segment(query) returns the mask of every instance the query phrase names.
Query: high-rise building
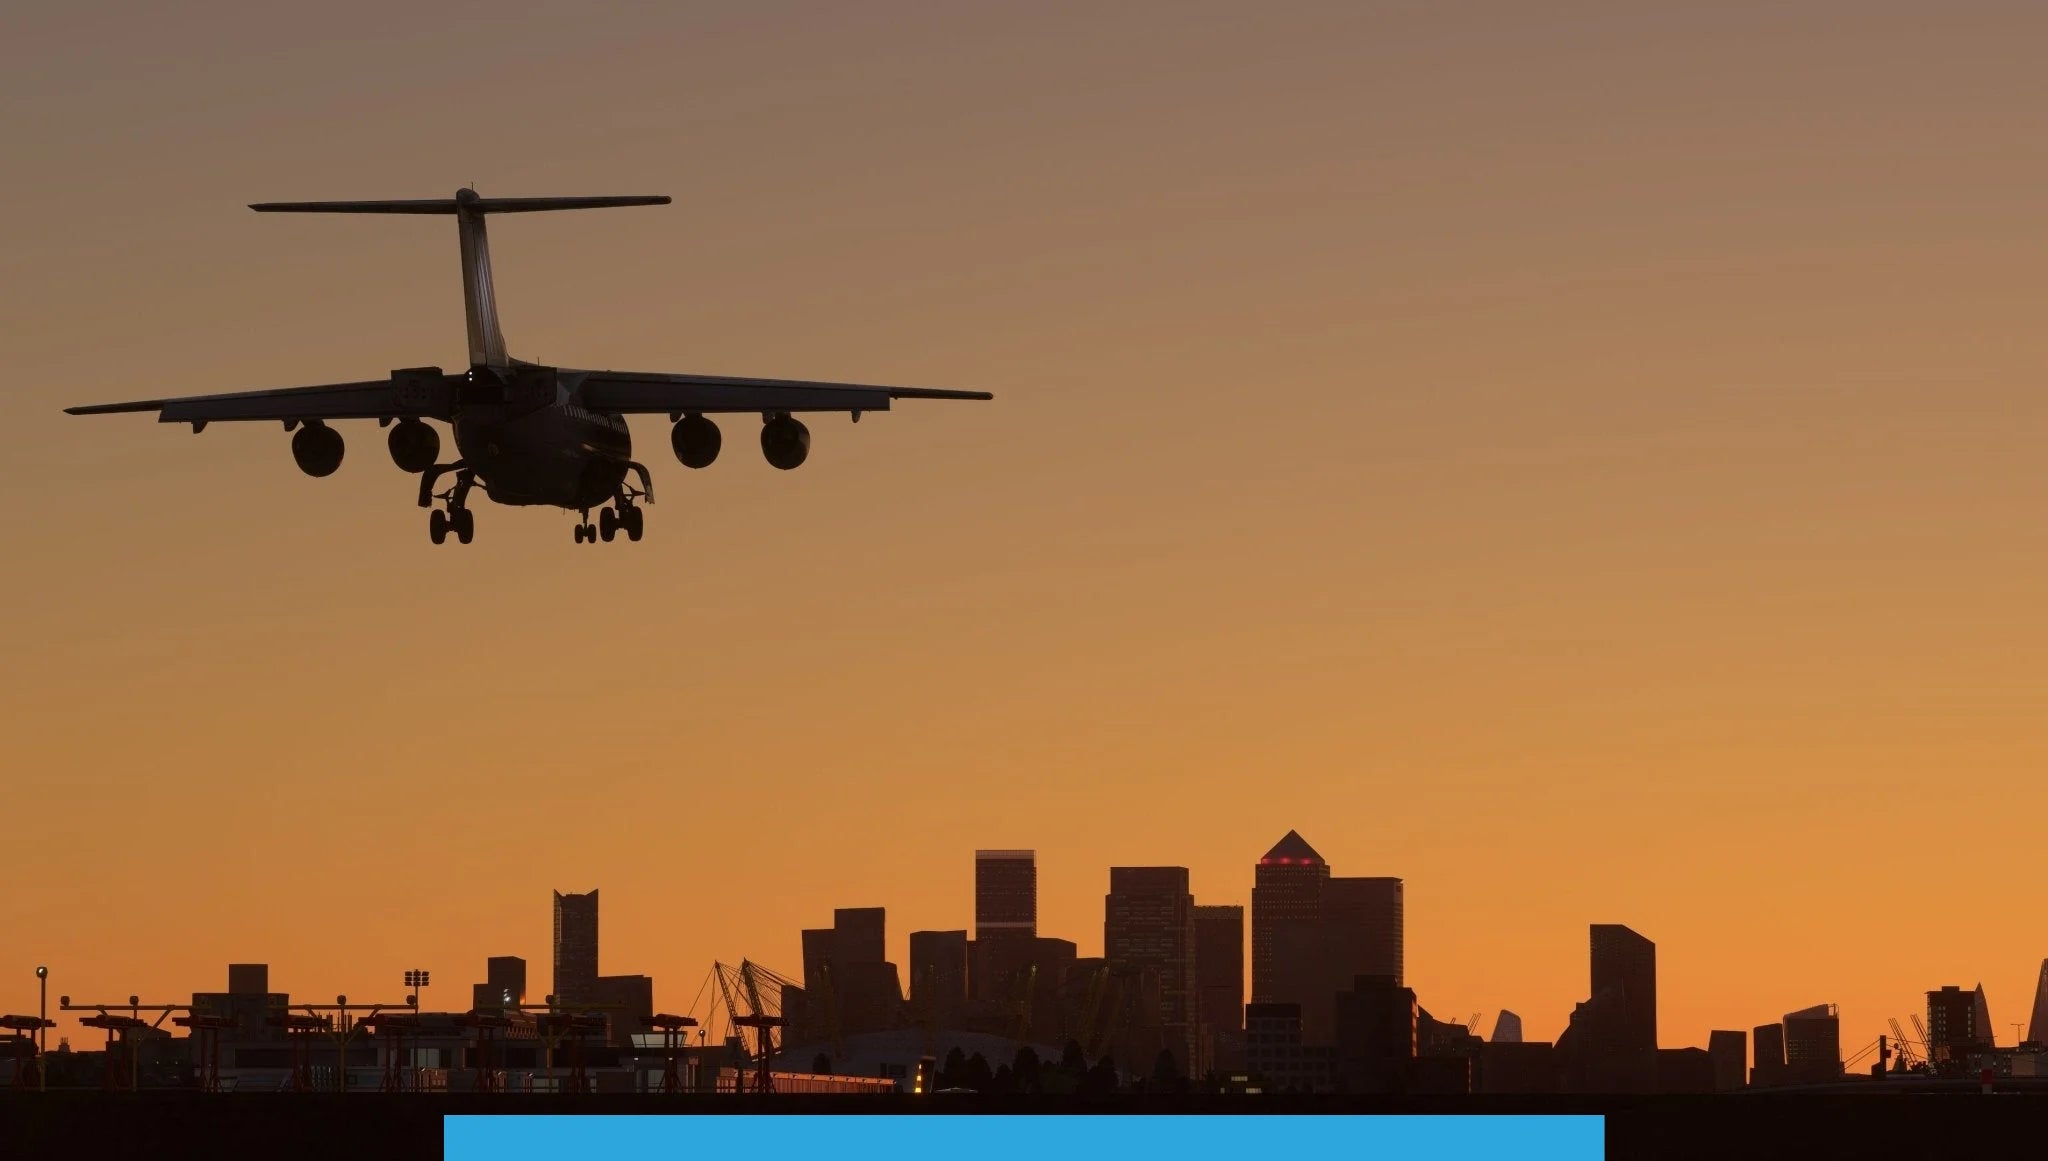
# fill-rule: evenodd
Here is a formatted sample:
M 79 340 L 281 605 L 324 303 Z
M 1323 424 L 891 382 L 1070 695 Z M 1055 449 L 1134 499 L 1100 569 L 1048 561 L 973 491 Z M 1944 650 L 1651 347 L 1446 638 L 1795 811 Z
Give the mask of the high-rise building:
M 472 1011 L 485 1011 L 523 1003 L 526 989 L 526 962 L 522 957 L 497 956 L 487 958 L 486 980 L 473 986 Z
M 1599 1047 L 1614 1051 L 1638 1052 L 1657 1048 L 1657 1016 L 1655 943 L 1620 924 L 1595 924 L 1591 926 L 1591 996 L 1597 998 L 1611 994 L 1617 997 L 1611 1019 L 1603 1021 Z
M 1492 1034 L 1488 1041 L 1494 1043 L 1521 1043 L 1523 1038 L 1522 1021 L 1518 1014 L 1504 1009 L 1498 1013 Z
M 1329 868 L 1320 855 L 1296 832 L 1291 830 L 1257 862 L 1252 900 L 1252 1004 L 1273 1004 L 1280 989 L 1278 948 L 1284 929 L 1316 926 L 1320 921 L 1323 888 L 1330 878 Z M 1301 996 L 1287 996 L 1284 1001 L 1299 1003 Z
M 1755 1026 L 1752 1033 L 1753 1065 L 1751 1084 L 1760 1087 L 1769 1087 L 1783 1082 L 1786 1069 L 1786 1058 L 1784 1028 L 1780 1023 Z
M 1181 1075 L 1191 1075 L 1199 1060 L 1194 1036 L 1199 1022 L 1195 1010 L 1196 939 L 1194 905 L 1186 867 L 1112 867 L 1110 873 L 1110 889 L 1105 898 L 1104 959 L 1115 965 L 1156 969 L 1159 978 L 1162 1029 L 1168 1050 L 1173 1052 Z
M 1984 1050 L 1988 1047 L 1989 1029 L 1978 1024 L 1978 1000 L 1981 992 L 1965 992 L 1956 985 L 1926 992 L 1927 1008 L 1928 1049 L 1931 1061 L 1937 1064 L 1960 1064 L 1970 1053 Z
M 1008 996 L 1014 977 L 1028 966 L 1034 953 L 1037 911 L 1035 852 L 1030 850 L 977 850 L 975 854 L 975 945 L 970 973 L 970 989 L 975 998 L 1001 1002 Z
M 593 1002 L 599 962 L 599 892 L 594 889 L 584 894 L 554 893 L 553 914 L 553 994 L 562 1002 Z
M 2044 960 L 2040 970 L 2027 1036 L 2029 1042 L 2039 1044 L 2048 1038 L 2048 960 Z
M 1334 996 L 1334 1060 L 1338 1079 L 1344 1082 L 1346 1091 L 1364 1093 L 1392 1093 L 1406 1088 L 1407 1074 L 1418 1055 L 1421 1015 L 1414 992 L 1389 975 L 1356 977 L 1352 989 Z
M 1973 999 L 1973 1025 L 1982 1049 L 1988 1051 L 1995 1045 L 1995 1033 L 1988 1009 L 1988 1002 L 1981 981 L 1975 988 Z
M 964 930 L 911 932 L 909 939 L 911 976 L 910 997 L 913 1006 L 938 1021 L 941 1027 L 957 1029 L 958 1016 L 968 997 L 968 932 Z
M 1742 1030 L 1714 1030 L 1710 1032 L 1707 1051 L 1712 1062 L 1716 1089 L 1724 1091 L 1745 1088 L 1745 1067 L 1747 1052 L 1747 1036 Z
M 1331 877 L 1322 888 L 1321 920 L 1332 933 L 1332 942 L 1345 967 L 1357 975 L 1393 978 L 1397 984 L 1404 980 L 1404 883 L 1397 877 Z
M 1206 1037 L 1210 1066 L 1222 1072 L 1243 1069 L 1243 1014 L 1245 1001 L 1245 908 L 1241 905 L 1198 905 L 1194 908 L 1196 935 L 1196 976 L 1197 1010 L 1202 1035 Z
M 1838 1010 L 1831 1004 L 1821 1004 L 1786 1015 L 1783 1020 L 1786 1078 L 1793 1083 L 1824 1083 L 1840 1077 L 1843 1071 L 1840 1049 Z
M 836 955 L 845 963 L 878 963 L 887 961 L 886 944 L 886 913 L 883 907 L 839 908 L 834 911 L 834 930 L 836 934 Z

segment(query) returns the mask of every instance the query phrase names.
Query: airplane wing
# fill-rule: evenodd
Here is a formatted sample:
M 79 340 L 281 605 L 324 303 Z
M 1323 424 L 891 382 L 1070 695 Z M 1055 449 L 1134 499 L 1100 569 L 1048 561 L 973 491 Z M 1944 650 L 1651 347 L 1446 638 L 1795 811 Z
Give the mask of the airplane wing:
M 874 385 L 702 375 L 593 371 L 581 373 L 579 392 L 584 405 L 595 410 L 625 413 L 815 412 L 859 412 L 888 410 L 893 399 L 991 400 L 992 393 Z
M 295 421 L 413 416 L 446 419 L 452 416 L 463 377 L 442 375 L 436 368 L 399 372 L 382 380 L 112 403 L 66 408 L 68 414 L 79 415 L 157 411 L 160 422 Z

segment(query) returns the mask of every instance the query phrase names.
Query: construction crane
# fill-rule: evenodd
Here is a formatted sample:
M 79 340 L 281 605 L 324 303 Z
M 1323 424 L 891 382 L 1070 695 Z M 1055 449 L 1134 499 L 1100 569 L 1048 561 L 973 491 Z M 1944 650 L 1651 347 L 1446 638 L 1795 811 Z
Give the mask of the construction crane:
M 1920 1062 L 1920 1058 L 1915 1052 L 1911 1044 L 1905 1036 L 1899 1021 L 1895 1018 L 1889 1018 L 1888 1023 L 1896 1049 L 1896 1055 L 1901 1071 L 1908 1071 Z
M 1924 1023 L 1919 1014 L 1915 1013 L 1909 1017 L 1919 1037 L 1919 1043 L 1931 1069 L 1935 1064 L 1936 1046 L 1931 1043 Z
M 1474 1012 L 1471 1016 L 1466 1026 L 1467 1033 L 1475 1036 L 1479 1035 L 1477 1030 L 1481 1021 L 1483 1014 L 1482 1012 Z
M 756 1091 L 773 1092 L 772 1065 L 774 1050 L 774 1029 L 785 1025 L 786 1021 L 780 1011 L 782 989 L 794 985 L 784 977 L 749 960 L 743 960 L 737 969 L 723 964 L 714 964 L 714 971 L 735 1037 L 742 1035 L 738 1029 L 752 1028 L 757 1032 Z M 764 1000 L 763 983 L 773 986 L 775 1000 L 772 1004 Z M 746 1008 L 745 1015 L 739 1011 L 743 1000 Z

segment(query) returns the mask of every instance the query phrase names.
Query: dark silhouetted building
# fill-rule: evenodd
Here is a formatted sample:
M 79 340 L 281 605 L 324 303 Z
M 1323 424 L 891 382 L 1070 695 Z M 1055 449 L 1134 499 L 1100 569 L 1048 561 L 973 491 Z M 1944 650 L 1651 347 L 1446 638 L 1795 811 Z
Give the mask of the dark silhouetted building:
M 904 1019 L 904 998 L 897 966 L 886 960 L 886 912 L 884 908 L 835 908 L 833 928 L 802 930 L 801 939 L 804 969 L 803 985 L 796 989 L 784 988 L 783 1015 L 794 1026 L 789 1035 L 798 1040 L 832 1040 L 845 1035 L 884 1031 L 898 1027 Z
M 834 909 L 834 924 L 838 958 L 847 963 L 879 963 L 888 961 L 886 949 L 886 911 L 883 907 Z
M 1245 908 L 1240 905 L 1199 905 L 1195 906 L 1197 1006 L 1203 1036 L 1207 1039 L 1210 1066 L 1220 1071 L 1239 1071 L 1245 1067 L 1242 1021 L 1245 1001 Z
M 1973 1000 L 1973 1025 L 1979 1038 L 1978 1043 L 1982 1052 L 1990 1052 L 1995 1045 L 1995 1036 L 1994 1029 L 1988 1009 L 1988 1002 L 1981 981 L 1975 988 Z
M 2040 968 L 2027 1037 L 2028 1043 L 2041 1044 L 2048 1036 L 2048 960 L 2044 960 Z
M 1195 1006 L 1196 942 L 1195 911 L 1186 867 L 1113 867 L 1110 871 L 1110 890 L 1105 897 L 1104 958 L 1112 964 L 1154 969 L 1159 977 L 1162 1033 L 1182 1075 L 1195 1075 L 1199 1060 L 1195 1042 L 1196 1019 Z
M 1334 1085 L 1343 1091 L 1355 1093 L 1393 1093 L 1406 1091 L 1418 1052 L 1420 1011 L 1414 993 L 1391 976 L 1358 976 L 1349 991 L 1334 995 L 1334 1048 L 1332 1059 Z
M 1294 1003 L 1300 1007 L 1304 1043 L 1331 1044 L 1334 1034 L 1334 997 L 1361 975 L 1403 980 L 1403 884 L 1398 878 L 1333 878 L 1321 856 L 1292 830 L 1258 862 L 1252 906 L 1253 946 L 1253 1001 Z
M 1742 1030 L 1714 1030 L 1710 1032 L 1707 1051 L 1713 1063 L 1716 1090 L 1723 1091 L 1745 1088 L 1747 1049 L 1747 1036 Z
M 1840 1049 L 1838 1012 L 1833 1004 L 1822 1004 L 1785 1015 L 1783 1022 L 1787 1082 L 1796 1084 L 1825 1083 L 1840 1078 L 1844 1072 Z
M 601 1013 L 608 1021 L 608 1041 L 614 1047 L 631 1047 L 632 1036 L 645 1030 L 644 1019 L 653 1014 L 653 980 L 647 975 L 617 975 L 597 977 L 589 1003 L 602 1006 Z
M 1397 983 L 1404 983 L 1404 885 L 1402 879 L 1387 877 L 1332 877 L 1324 885 L 1321 915 L 1323 923 L 1333 931 L 1333 941 L 1342 960 L 1355 974 L 1390 977 Z
M 1613 1019 L 1601 1029 L 1601 1047 L 1625 1052 L 1657 1049 L 1656 944 L 1619 923 L 1591 925 L 1591 994 L 1596 997 L 1612 993 L 1618 997 Z
M 1252 900 L 1252 1003 L 1263 1004 L 1273 1003 L 1279 981 L 1276 975 L 1279 934 L 1284 927 L 1314 925 L 1320 921 L 1323 886 L 1330 877 L 1329 868 L 1318 853 L 1295 831 L 1291 830 L 1257 862 Z
M 1933 1064 L 1948 1071 L 1958 1071 L 1971 1055 L 1988 1051 L 1990 1046 L 1989 1028 L 1978 1025 L 1980 992 L 1967 992 L 1952 985 L 1926 993 L 1927 1006 L 1928 1054 Z
M 522 957 L 500 956 L 487 958 L 486 980 L 473 986 L 472 1011 L 486 1011 L 524 1003 L 526 988 L 526 962 Z
M 1751 1083 L 1758 1087 L 1769 1087 L 1785 1083 L 1786 1050 L 1783 1024 L 1777 1023 L 1755 1026 L 1752 1033 L 1753 1061 Z
M 1256 1085 L 1261 1092 L 1325 1092 L 1332 1088 L 1332 1046 L 1307 1044 L 1303 1042 L 1299 1006 L 1294 1004 L 1254 1004 L 1247 1005 L 1245 1017 L 1247 1066 Z
M 1655 1091 L 1661 1094 L 1713 1093 L 1717 1087 L 1716 1065 L 1709 1049 L 1689 1047 L 1655 1049 Z
M 969 935 L 965 930 L 912 932 L 909 938 L 911 978 L 910 983 L 910 1001 L 919 1021 L 950 1030 L 960 1030 L 968 994 Z
M 221 993 L 194 993 L 191 1003 L 192 1014 L 227 1017 L 235 1021 L 234 1027 L 221 1033 L 223 1041 L 259 1042 L 282 1041 L 284 1032 L 270 1022 L 288 1014 L 288 993 L 274 993 L 269 990 L 268 967 L 264 964 L 230 964 L 228 968 L 227 992 Z
M 1034 953 L 1031 942 L 1036 938 L 1037 886 L 1034 851 L 1027 850 L 977 850 L 975 854 L 975 930 L 970 972 L 970 992 L 975 998 L 995 1002 L 1009 1001 L 1017 973 L 1028 967 Z
M 1525 1041 L 1491 1041 L 1481 1046 L 1475 1091 L 1489 1094 L 1553 1094 L 1561 1091 L 1561 1073 L 1554 1043 Z
M 1522 1043 L 1523 1035 L 1521 1018 L 1514 1012 L 1503 1009 L 1499 1013 L 1489 1042 L 1496 1043 Z
M 599 893 L 595 889 L 585 894 L 565 894 L 555 891 L 553 901 L 553 993 L 560 1002 L 592 1002 L 599 969 Z

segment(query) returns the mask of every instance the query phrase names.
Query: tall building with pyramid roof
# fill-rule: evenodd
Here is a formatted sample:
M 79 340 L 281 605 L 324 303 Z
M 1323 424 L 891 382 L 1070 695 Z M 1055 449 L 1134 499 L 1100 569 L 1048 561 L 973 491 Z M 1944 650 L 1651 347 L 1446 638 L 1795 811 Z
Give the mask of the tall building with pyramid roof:
M 1252 903 L 1252 1002 L 1298 1004 L 1304 1043 L 1327 1043 L 1334 1032 L 1336 994 L 1351 991 L 1359 976 L 1385 977 L 1399 987 L 1403 976 L 1403 885 L 1401 879 L 1333 877 L 1327 861 L 1298 832 L 1290 830 L 1260 859 L 1256 867 Z
M 1290 830 L 1260 859 L 1256 867 L 1252 903 L 1252 1003 L 1298 1002 L 1299 998 L 1276 996 L 1276 952 L 1282 928 L 1320 921 L 1322 894 L 1331 874 L 1327 863 L 1297 831 Z

